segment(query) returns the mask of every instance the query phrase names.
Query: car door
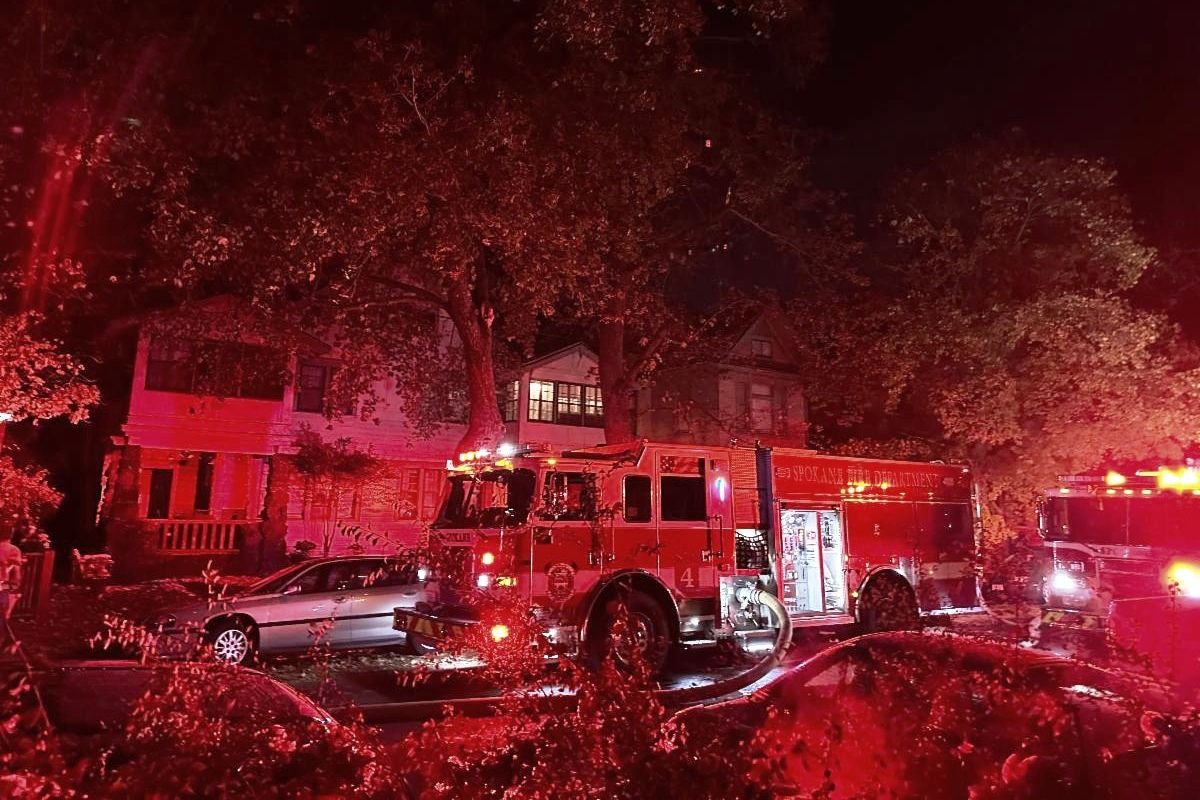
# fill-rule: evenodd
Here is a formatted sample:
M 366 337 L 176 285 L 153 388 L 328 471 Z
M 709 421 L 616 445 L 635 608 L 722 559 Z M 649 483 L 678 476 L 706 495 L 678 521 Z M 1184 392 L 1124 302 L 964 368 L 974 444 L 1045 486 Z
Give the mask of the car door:
M 264 652 L 302 650 L 312 646 L 316 640 L 314 626 L 332 619 L 334 623 L 321 635 L 321 641 L 333 647 L 348 646 L 352 640 L 351 621 L 338 622 L 338 617 L 349 616 L 343 611 L 350 594 L 344 588 L 337 590 L 339 583 L 347 580 L 350 570 L 347 562 L 327 562 L 300 573 L 285 586 L 282 595 L 272 602 L 259 622 L 260 649 Z
M 403 644 L 406 634 L 393 628 L 394 609 L 398 607 L 413 609 L 417 603 L 425 599 L 424 585 L 417 580 L 416 569 L 412 564 L 381 558 L 361 561 L 365 569 L 363 585 L 356 593 L 361 599 L 354 607 L 353 631 L 355 644 L 363 646 L 385 646 Z

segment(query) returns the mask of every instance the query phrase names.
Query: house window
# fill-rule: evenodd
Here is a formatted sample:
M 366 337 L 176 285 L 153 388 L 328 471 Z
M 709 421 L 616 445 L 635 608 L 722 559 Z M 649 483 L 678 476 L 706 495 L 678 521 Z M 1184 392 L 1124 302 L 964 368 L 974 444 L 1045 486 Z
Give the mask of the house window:
M 323 413 L 325 409 L 326 395 L 332 375 L 332 368 L 321 364 L 302 362 L 299 367 L 295 397 L 295 410 L 303 412 Z
M 468 399 L 466 390 L 461 387 L 454 387 L 447 390 L 442 422 L 459 424 L 466 423 L 468 416 Z
M 191 354 L 191 349 L 187 343 L 174 341 L 163 337 L 156 337 L 151 341 L 148 351 L 145 385 L 146 390 L 177 392 L 190 392 L 193 386 L 195 369 Z
M 772 342 L 768 339 L 755 338 L 751 340 L 752 355 L 757 359 L 763 359 L 768 360 L 773 357 Z
M 420 518 L 424 520 L 434 520 L 438 510 L 442 486 L 445 482 L 445 473 L 440 470 L 426 468 L 423 472 L 423 479 L 421 491 L 421 507 Z
M 421 470 L 413 468 L 399 469 L 399 482 L 396 506 L 396 518 L 402 520 L 414 520 L 418 518 L 419 510 L 419 504 L 421 499 L 420 482 Z
M 773 391 L 773 387 L 768 384 L 753 383 L 751 387 L 750 398 L 750 426 L 752 431 L 758 433 L 772 433 L 774 429 L 775 413 Z
M 600 388 L 593 386 L 583 386 L 583 425 L 591 427 L 603 427 L 603 402 Z
M 500 392 L 500 409 L 503 422 L 513 422 L 517 420 L 519 409 L 519 399 L 520 385 L 519 381 L 515 380 L 508 383 Z
M 529 421 L 555 422 L 554 409 L 555 386 L 554 382 L 530 380 L 528 415 Z
M 567 383 L 557 383 L 556 388 L 556 414 L 555 423 L 578 426 L 582 424 L 582 385 Z
M 234 342 L 211 341 L 181 342 L 157 337 L 151 341 L 148 352 L 145 386 L 147 390 L 202 394 L 268 400 L 281 400 L 283 395 L 283 365 L 281 352 L 271 348 Z

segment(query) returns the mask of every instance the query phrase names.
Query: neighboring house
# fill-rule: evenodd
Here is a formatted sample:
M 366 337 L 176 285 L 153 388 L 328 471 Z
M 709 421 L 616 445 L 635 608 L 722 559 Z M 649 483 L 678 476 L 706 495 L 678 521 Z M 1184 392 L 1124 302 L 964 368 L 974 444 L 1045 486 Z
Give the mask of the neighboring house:
M 748 318 L 732 319 L 708 332 L 699 349 L 705 354 L 685 364 L 663 369 L 657 376 L 653 385 L 636 392 L 633 413 L 637 435 L 651 440 L 720 445 L 736 439 L 776 446 L 807 447 L 807 413 L 798 366 L 793 358 L 788 325 L 778 312 L 770 311 Z
M 508 382 L 500 389 L 500 405 L 508 440 L 517 443 L 587 447 L 603 443 L 603 401 L 597 381 L 598 361 L 595 353 L 582 344 L 574 344 L 527 362 L 522 366 L 517 379 Z
M 318 551 L 343 552 L 358 543 L 369 549 L 384 541 L 412 545 L 436 514 L 445 480 L 445 469 L 465 428 L 460 422 L 448 422 L 429 438 L 420 437 L 398 403 L 391 380 L 380 380 L 374 388 L 383 401 L 367 421 L 352 413 L 331 421 L 324 413 L 337 359 L 319 339 L 303 334 L 290 354 L 250 338 L 236 343 L 158 336 L 143 329 L 138 338 L 127 417 L 107 459 L 100 515 L 118 572 L 124 576 L 195 574 L 209 561 L 223 571 L 260 571 L 280 564 L 299 541 L 316 543 Z M 578 346 L 529 362 L 513 387 L 519 410 L 509 428 L 510 440 L 565 447 L 601 443 L 600 400 L 595 384 L 595 356 Z M 306 426 L 327 442 L 348 439 L 353 450 L 369 453 L 380 465 L 369 481 L 331 480 L 302 473 L 295 465 L 296 444 Z M 226 383 L 214 394 L 203 383 L 203 357 L 215 352 L 224 360 Z M 279 364 L 279 370 L 251 378 L 242 364 Z M 505 413 L 512 412 L 511 403 L 501 402 Z

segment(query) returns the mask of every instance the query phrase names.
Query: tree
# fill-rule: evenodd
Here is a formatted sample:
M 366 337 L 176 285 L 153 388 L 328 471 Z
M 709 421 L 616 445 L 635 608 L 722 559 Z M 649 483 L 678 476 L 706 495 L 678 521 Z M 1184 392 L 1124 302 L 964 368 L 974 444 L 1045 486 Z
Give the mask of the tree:
M 309 428 L 303 428 L 294 444 L 296 452 L 292 459 L 296 470 L 306 481 L 305 492 L 314 498 L 314 506 L 320 503 L 326 510 L 322 528 L 322 556 L 329 556 L 335 538 L 341 531 L 341 509 L 348 503 L 353 503 L 355 495 L 366 487 L 372 487 L 383 474 L 384 467 L 381 461 L 368 453 L 353 449 L 349 440 L 345 438 L 327 442 Z
M 1088 469 L 1107 461 L 1180 458 L 1181 449 L 1200 434 L 1200 419 L 1194 411 L 1200 371 L 1166 319 L 1132 305 L 1127 296 L 1156 256 L 1137 236 L 1128 204 L 1116 187 L 1114 172 L 1101 162 L 1040 154 L 1018 137 L 977 143 L 945 152 L 923 169 L 899 176 L 884 195 L 868 261 L 861 266 L 862 288 L 849 298 L 806 299 L 792 308 L 809 374 L 821 376 L 807 388 L 826 443 L 854 452 L 962 459 L 974 465 L 995 534 L 1025 518 L 1035 495 L 1059 474 Z

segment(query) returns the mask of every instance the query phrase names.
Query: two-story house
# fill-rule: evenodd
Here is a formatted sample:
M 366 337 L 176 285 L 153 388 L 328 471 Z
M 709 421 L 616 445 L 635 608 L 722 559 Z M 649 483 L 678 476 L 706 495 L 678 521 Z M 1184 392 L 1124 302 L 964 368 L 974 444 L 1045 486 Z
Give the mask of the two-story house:
M 286 353 L 271 343 L 246 336 L 235 342 L 161 335 L 145 325 L 138 336 L 127 415 L 106 461 L 100 518 L 120 576 L 195 574 L 210 560 L 222 571 L 260 571 L 280 564 L 299 542 L 311 542 L 318 554 L 391 543 L 413 544 L 436 514 L 445 480 L 445 463 L 454 457 L 464 426 L 456 421 L 445 422 L 431 435 L 419 435 L 388 378 L 377 381 L 374 390 L 381 401 L 367 420 L 350 408 L 331 419 L 326 413 L 338 357 L 319 338 L 305 334 Z M 572 347 L 529 362 L 501 392 L 501 409 L 508 421 L 509 440 L 567 447 L 602 442 L 601 401 L 595 378 L 595 357 L 585 347 Z M 331 446 L 343 439 L 342 452 L 367 454 L 372 465 L 364 473 L 306 470 L 301 442 L 319 440 Z M 220 359 L 224 386 L 208 386 L 205 363 Z M 230 310 L 218 304 L 214 310 L 226 315 Z M 278 369 L 249 369 L 278 364 Z
M 639 436 L 655 440 L 720 445 L 735 439 L 758 441 L 768 445 L 805 447 L 807 442 L 807 410 L 798 366 L 794 358 L 787 322 L 778 311 L 766 311 L 747 318 L 734 318 L 706 333 L 706 341 L 701 354 L 687 363 L 666 368 L 657 375 L 653 385 L 636 392 L 633 409 L 635 428 Z

